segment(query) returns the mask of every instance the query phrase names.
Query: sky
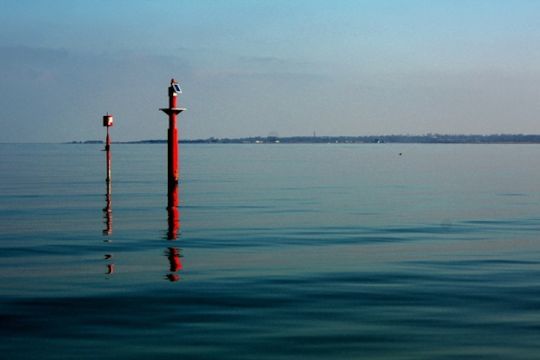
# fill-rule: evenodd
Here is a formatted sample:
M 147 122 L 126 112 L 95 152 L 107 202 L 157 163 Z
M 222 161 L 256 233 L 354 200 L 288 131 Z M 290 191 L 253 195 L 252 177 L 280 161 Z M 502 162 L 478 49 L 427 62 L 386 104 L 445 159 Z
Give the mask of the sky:
M 115 116 L 115 126 L 111 132 L 113 140 L 166 139 L 167 117 L 157 109 L 167 106 L 167 88 L 171 77 L 180 81 L 183 91 L 179 104 L 188 110 L 180 115 L 180 137 L 185 139 L 261 136 L 362 135 L 444 133 L 453 134 L 540 133 L 540 1 L 505 0 L 168 0 L 0 0 L 0 142 L 57 142 L 103 139 L 101 117 L 108 112 Z

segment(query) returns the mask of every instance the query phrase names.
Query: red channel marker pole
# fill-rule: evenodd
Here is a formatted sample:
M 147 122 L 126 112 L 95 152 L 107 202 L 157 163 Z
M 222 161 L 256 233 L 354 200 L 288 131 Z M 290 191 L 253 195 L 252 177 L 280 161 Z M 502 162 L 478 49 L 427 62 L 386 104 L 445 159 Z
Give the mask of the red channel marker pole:
M 109 127 L 107 127 L 106 146 L 105 146 L 107 157 L 107 174 L 106 181 L 109 182 L 111 181 L 111 156 L 110 147 L 111 141 L 110 143 Z
M 168 142 L 168 208 L 177 207 L 179 202 L 178 198 L 179 168 L 178 145 L 177 118 L 178 114 L 186 109 L 177 107 L 178 102 L 178 98 L 181 93 L 180 87 L 176 81 L 173 78 L 168 89 L 169 101 L 169 107 L 160 109 L 162 111 L 166 113 L 169 117 Z
M 106 221 L 106 228 L 107 229 L 103 230 L 103 235 L 111 235 L 112 231 L 112 220 L 111 197 L 112 188 L 111 165 L 111 142 L 109 132 L 109 128 L 113 126 L 114 121 L 113 116 L 107 113 L 107 115 L 103 116 L 103 126 L 106 127 L 107 132 L 106 139 L 105 147 L 106 155 L 106 181 L 107 185 L 106 198 L 106 207 L 102 210 L 107 214 L 105 215 Z
M 103 126 L 107 128 L 106 143 L 105 147 L 106 155 L 107 171 L 106 180 L 109 184 L 111 181 L 111 157 L 110 146 L 111 144 L 109 132 L 109 127 L 112 127 L 114 122 L 113 116 L 107 113 L 107 115 L 103 116 Z
M 179 173 L 178 166 L 179 168 L 178 157 L 178 142 L 177 119 L 177 113 L 174 111 L 170 111 L 169 114 L 168 145 L 168 177 L 169 189 L 176 186 L 179 181 Z M 177 108 L 178 95 L 172 89 L 173 82 L 171 82 L 171 86 L 169 89 L 169 110 Z

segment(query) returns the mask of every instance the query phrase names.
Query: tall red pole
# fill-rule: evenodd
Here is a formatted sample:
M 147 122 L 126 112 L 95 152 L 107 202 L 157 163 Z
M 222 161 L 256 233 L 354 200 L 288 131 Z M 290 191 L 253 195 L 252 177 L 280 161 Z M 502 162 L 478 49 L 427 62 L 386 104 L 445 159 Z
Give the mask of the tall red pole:
M 177 117 L 177 113 L 174 111 L 169 111 L 169 118 L 168 141 L 168 187 L 170 192 L 177 186 L 179 181 L 178 144 Z M 172 90 L 172 81 L 169 90 L 169 109 L 173 109 L 177 108 L 178 94 Z M 178 206 L 177 200 L 173 206 Z M 174 198 L 179 199 L 176 195 Z
M 178 97 L 182 92 L 177 82 L 173 78 L 168 89 L 169 101 L 169 107 L 160 109 L 167 114 L 169 118 L 168 139 L 167 151 L 168 157 L 168 161 L 167 165 L 168 171 L 168 225 L 167 240 L 176 240 L 180 226 L 179 217 L 179 181 L 180 179 L 179 166 L 178 135 L 177 124 L 177 115 L 186 109 L 178 107 Z M 171 281 L 177 281 L 181 278 L 176 272 L 182 268 L 180 251 L 176 248 L 170 247 L 167 254 L 170 265 L 170 273 L 166 277 Z
M 176 81 L 173 78 L 168 89 L 169 101 L 169 107 L 160 109 L 162 111 L 166 113 L 169 117 L 168 142 L 168 147 L 167 151 L 168 155 L 168 208 L 177 207 L 179 203 L 178 196 L 178 185 L 180 177 L 179 170 L 178 145 L 177 118 L 178 114 L 185 110 L 185 108 L 178 108 L 178 98 L 181 93 L 180 87 Z

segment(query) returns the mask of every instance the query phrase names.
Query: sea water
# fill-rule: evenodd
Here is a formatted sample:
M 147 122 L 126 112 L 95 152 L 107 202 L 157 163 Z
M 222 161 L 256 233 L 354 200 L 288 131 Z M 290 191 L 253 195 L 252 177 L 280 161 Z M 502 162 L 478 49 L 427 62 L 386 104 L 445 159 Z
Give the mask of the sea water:
M 167 207 L 165 144 L 112 145 L 112 191 L 107 199 L 104 145 L 2 144 L 0 150 L 0 353 L 4 359 L 476 359 L 533 359 L 540 353 L 540 145 L 404 145 L 400 144 L 240 145 L 182 145 L 179 223 L 173 227 Z

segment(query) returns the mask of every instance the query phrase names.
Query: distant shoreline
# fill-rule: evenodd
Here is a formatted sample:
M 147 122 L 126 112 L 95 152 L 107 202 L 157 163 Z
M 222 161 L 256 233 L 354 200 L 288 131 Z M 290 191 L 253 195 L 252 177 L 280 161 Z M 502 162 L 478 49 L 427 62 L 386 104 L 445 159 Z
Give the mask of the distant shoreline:
M 419 144 L 540 144 L 540 135 L 512 134 L 476 135 L 456 135 L 428 134 L 426 135 L 392 135 L 370 136 L 309 136 L 275 137 L 276 136 L 262 137 L 228 138 L 215 138 L 188 140 L 181 140 L 180 143 L 187 144 L 380 144 L 384 143 Z M 167 143 L 167 140 L 140 140 L 134 141 L 113 142 L 117 144 L 162 144 Z M 103 144 L 103 140 L 88 140 L 86 141 L 73 141 L 64 144 Z

